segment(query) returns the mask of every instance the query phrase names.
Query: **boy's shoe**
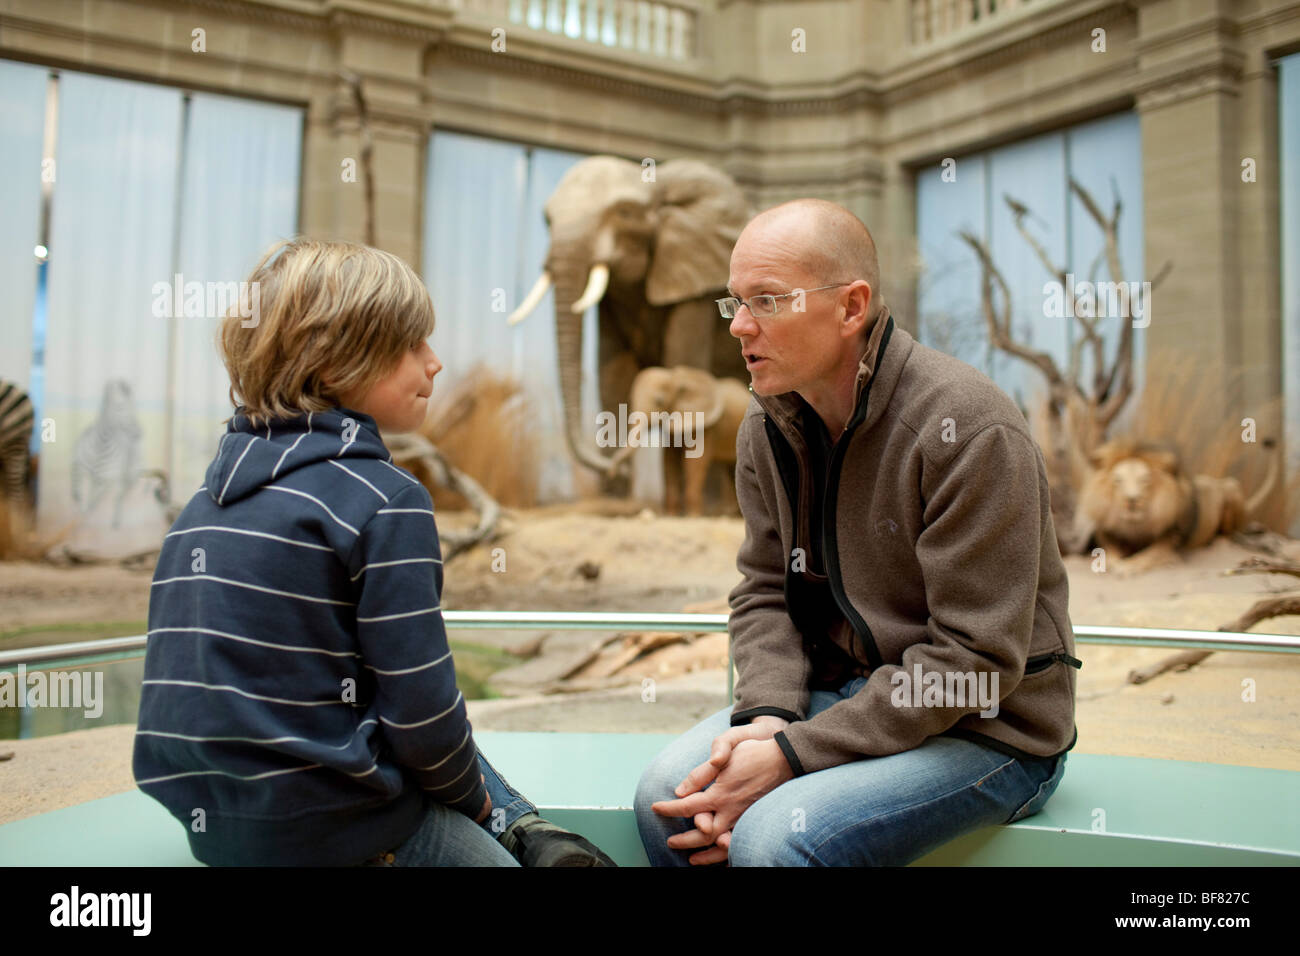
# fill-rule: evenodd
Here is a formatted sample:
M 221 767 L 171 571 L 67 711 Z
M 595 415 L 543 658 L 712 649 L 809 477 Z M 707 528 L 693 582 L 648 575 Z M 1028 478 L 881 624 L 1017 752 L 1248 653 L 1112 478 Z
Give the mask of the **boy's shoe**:
M 519 819 L 502 834 L 499 842 L 525 867 L 616 867 L 615 862 L 588 840 L 545 820 L 535 813 L 529 813 Z

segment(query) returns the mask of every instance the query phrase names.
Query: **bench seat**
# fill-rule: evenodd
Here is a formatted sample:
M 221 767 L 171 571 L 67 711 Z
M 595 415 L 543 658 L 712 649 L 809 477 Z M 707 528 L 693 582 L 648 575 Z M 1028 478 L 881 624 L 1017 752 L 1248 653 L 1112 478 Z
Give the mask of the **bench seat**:
M 1205 763 L 1071 753 L 1062 784 L 1042 812 L 1013 825 L 989 827 L 954 841 L 921 859 L 916 865 L 1178 866 L 1300 865 L 1300 772 Z M 674 735 L 482 732 L 475 735 L 484 753 L 514 787 L 539 806 L 546 818 L 589 837 L 621 865 L 646 865 L 631 807 L 639 773 Z M 196 866 L 181 825 L 151 798 L 136 790 L 0 825 L 0 865 L 115 866 Z

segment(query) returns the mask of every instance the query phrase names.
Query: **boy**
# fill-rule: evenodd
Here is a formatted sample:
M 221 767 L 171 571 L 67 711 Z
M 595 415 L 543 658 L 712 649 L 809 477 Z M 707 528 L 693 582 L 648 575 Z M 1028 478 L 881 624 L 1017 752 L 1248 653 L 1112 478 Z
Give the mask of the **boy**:
M 259 293 L 251 323 L 234 310 L 221 324 L 218 348 L 231 379 L 230 398 L 236 409 L 202 486 L 164 539 L 151 590 L 147 654 L 133 764 L 137 784 L 185 824 L 195 858 L 211 865 L 614 865 L 587 840 L 547 823 L 478 753 L 455 677 L 439 605 L 443 571 L 430 495 L 409 473 L 394 466 L 379 430 L 412 431 L 422 423 L 439 362 L 426 341 L 434 326 L 433 303 L 418 276 L 393 255 L 355 244 L 300 239 L 276 244 L 255 268 L 246 287 Z

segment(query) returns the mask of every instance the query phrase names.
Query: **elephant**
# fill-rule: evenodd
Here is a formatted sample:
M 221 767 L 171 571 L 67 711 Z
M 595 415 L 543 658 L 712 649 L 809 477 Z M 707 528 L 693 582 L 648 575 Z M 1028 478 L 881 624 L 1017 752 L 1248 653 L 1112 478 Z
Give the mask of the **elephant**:
M 679 514 L 684 500 L 686 515 L 702 515 L 705 485 L 712 463 L 731 465 L 722 480 L 724 513 L 736 512 L 734 481 L 737 433 L 752 399 L 748 387 L 735 379 L 719 378 L 687 365 L 670 368 L 650 367 L 642 370 L 632 382 L 626 444 L 615 452 L 609 468 L 615 470 L 634 453 L 635 449 L 652 443 L 649 432 L 658 429 L 658 445 L 664 449 L 665 510 L 671 514 Z
M 580 421 L 584 312 L 599 302 L 599 394 L 603 409 L 614 411 L 627 400 L 632 380 L 643 367 L 684 365 L 749 382 L 741 353 L 714 301 L 726 295 L 732 247 L 753 211 L 741 189 L 726 174 L 702 162 L 683 159 L 639 164 L 613 156 L 592 156 L 578 162 L 563 177 L 544 206 L 550 241 L 541 276 L 509 320 L 513 325 L 534 311 L 549 289 L 554 287 L 557 357 L 566 440 L 575 460 L 608 477 L 610 457 L 598 447 L 595 432 Z

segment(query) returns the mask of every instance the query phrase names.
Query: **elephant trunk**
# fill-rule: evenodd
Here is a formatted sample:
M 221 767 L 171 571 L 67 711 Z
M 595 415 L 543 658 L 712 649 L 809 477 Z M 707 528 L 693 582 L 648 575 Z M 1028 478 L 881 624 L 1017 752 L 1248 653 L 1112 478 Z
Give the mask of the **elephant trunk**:
M 606 471 L 607 476 L 612 478 L 618 476 L 626 468 L 626 464 L 635 452 L 638 445 L 632 442 L 629 435 L 629 440 L 626 445 L 616 450 L 610 459 Z
M 602 474 L 608 471 L 610 460 L 598 450 L 594 442 L 594 422 L 591 431 L 583 427 L 581 394 L 583 338 L 583 314 L 572 312 L 573 305 L 579 301 L 583 290 L 580 284 L 585 275 L 575 275 L 574 269 L 549 269 L 555 280 L 554 298 L 557 356 L 565 434 L 571 453 L 582 464 Z

